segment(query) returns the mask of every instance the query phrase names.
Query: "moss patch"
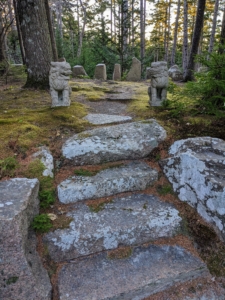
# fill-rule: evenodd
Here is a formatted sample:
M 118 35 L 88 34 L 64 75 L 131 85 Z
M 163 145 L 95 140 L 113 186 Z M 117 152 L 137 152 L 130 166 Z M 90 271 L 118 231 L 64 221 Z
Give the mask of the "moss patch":
M 53 131 L 56 131 L 63 127 L 68 128 L 78 133 L 83 130 L 88 126 L 88 122 L 82 119 L 87 113 L 84 105 L 72 101 L 71 106 L 69 107 L 64 107 L 50 108 L 51 104 L 50 94 L 46 91 L 21 89 L 19 86 L 14 85 L 1 91 L 0 102 L 1 107 L 0 116 L 0 159 L 5 158 L 8 156 L 13 156 L 15 152 L 18 153 L 27 151 L 29 148 L 41 145 L 47 145 L 51 144 L 53 137 Z
M 130 247 L 122 247 L 118 248 L 114 250 L 108 251 L 107 253 L 107 257 L 110 259 L 124 259 L 130 257 L 132 254 L 132 248 Z

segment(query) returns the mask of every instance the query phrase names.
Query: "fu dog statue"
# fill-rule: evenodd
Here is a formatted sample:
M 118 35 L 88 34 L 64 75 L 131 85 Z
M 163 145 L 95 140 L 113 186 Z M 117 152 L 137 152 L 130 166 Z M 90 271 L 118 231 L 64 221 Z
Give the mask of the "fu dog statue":
M 52 100 L 52 106 L 50 107 L 65 106 L 70 106 L 70 99 L 69 97 L 71 93 L 71 89 L 69 85 L 70 74 L 72 74 L 71 68 L 70 64 L 65 61 L 61 61 L 63 62 L 51 62 L 50 74 L 49 75 L 50 92 Z
M 157 61 L 159 62 L 154 62 L 151 64 L 151 68 L 148 69 L 148 73 L 151 80 L 151 85 L 148 89 L 148 93 L 150 98 L 149 104 L 152 106 L 161 106 L 163 101 L 166 100 L 167 95 L 168 79 L 168 73 L 167 62 L 163 61 Z

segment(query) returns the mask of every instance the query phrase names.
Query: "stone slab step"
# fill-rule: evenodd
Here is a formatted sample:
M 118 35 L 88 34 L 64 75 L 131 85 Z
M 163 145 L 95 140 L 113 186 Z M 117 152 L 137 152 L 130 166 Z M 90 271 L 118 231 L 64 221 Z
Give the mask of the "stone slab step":
M 146 157 L 154 148 L 158 146 L 158 143 L 166 138 L 166 131 L 153 119 L 140 122 L 134 122 L 98 128 L 91 130 L 85 131 L 72 137 L 65 142 L 62 147 L 62 153 L 65 159 L 64 164 L 69 163 L 75 165 L 100 164 L 100 163 L 114 161 L 130 159 L 136 159 Z
M 127 165 L 104 170 L 98 173 L 94 176 L 74 176 L 64 181 L 57 187 L 58 191 L 58 197 L 60 202 L 65 204 L 70 203 L 74 203 L 78 201 L 90 199 L 94 199 L 108 196 L 124 192 L 133 191 L 143 190 L 156 181 L 158 177 L 157 171 L 153 169 L 143 162 L 136 161 L 130 163 Z
M 91 113 L 93 114 L 89 114 L 82 119 L 84 119 L 88 121 L 90 123 L 96 125 L 110 124 L 111 123 L 127 122 L 132 120 L 132 117 L 128 116 L 113 115 L 105 114 L 97 114 Z
M 100 211 L 96 212 L 91 211 L 89 206 L 83 204 L 76 207 L 77 209 L 67 215 L 73 218 L 69 228 L 48 233 L 44 238 L 44 242 L 47 244 L 49 253 L 52 259 L 56 261 L 70 260 L 77 257 L 87 255 L 105 250 L 114 249 L 121 245 L 138 245 L 163 237 L 170 237 L 181 231 L 181 225 L 182 219 L 179 217 L 178 212 L 173 205 L 161 201 L 156 197 L 152 195 L 134 194 L 135 195 L 124 197 L 120 197 L 113 199 L 111 203 L 105 204 Z
M 159 246 L 151 245 L 147 247 L 138 247 L 134 249 L 132 255 L 124 259 L 110 259 L 105 252 L 92 257 L 85 258 L 63 266 L 59 274 L 58 283 L 60 300 L 101 300 L 105 299 L 122 300 L 139 300 L 149 296 L 157 292 L 164 290 L 178 282 L 184 282 L 208 274 L 206 265 L 201 261 L 182 248 L 177 246 Z

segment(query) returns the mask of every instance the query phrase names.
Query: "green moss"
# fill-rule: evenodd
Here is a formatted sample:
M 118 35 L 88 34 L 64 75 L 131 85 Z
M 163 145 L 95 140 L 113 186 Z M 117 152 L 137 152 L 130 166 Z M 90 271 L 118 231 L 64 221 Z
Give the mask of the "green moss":
M 74 171 L 75 175 L 80 176 L 93 176 L 97 174 L 97 171 L 92 171 L 86 170 L 81 168 L 81 169 L 76 170 Z
M 15 170 L 20 166 L 15 158 L 16 157 L 8 157 L 0 161 L 0 178 L 7 176 L 11 177 L 14 176 L 15 172 Z
M 114 250 L 108 251 L 107 256 L 110 259 L 125 259 L 131 256 L 133 251 L 131 247 L 122 247 Z
M 40 214 L 35 217 L 31 225 L 34 230 L 38 232 L 43 233 L 48 232 L 52 227 L 53 226 L 51 221 L 48 215 L 46 214 Z
M 93 212 L 97 213 L 102 210 L 104 209 L 105 205 L 105 203 L 101 203 L 96 205 L 94 204 L 92 204 L 88 205 L 91 212 Z
M 9 285 L 15 283 L 16 283 L 19 278 L 20 277 L 14 276 L 12 277 L 11 277 L 6 280 L 6 284 Z
M 157 191 L 160 195 L 173 194 L 173 190 L 171 186 L 169 185 L 165 185 L 161 186 L 163 185 L 158 185 L 157 187 Z

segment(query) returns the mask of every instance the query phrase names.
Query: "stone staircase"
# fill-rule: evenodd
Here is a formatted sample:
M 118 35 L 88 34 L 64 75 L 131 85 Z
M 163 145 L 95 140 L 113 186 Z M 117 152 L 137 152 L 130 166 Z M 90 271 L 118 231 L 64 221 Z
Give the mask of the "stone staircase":
M 69 228 L 58 229 L 45 235 L 43 241 L 52 260 L 62 265 L 57 277 L 58 300 L 95 300 L 112 299 L 131 300 L 145 299 L 174 286 L 201 278 L 210 277 L 207 267 L 200 259 L 180 246 L 166 244 L 158 245 L 154 243 L 162 238 L 167 239 L 183 233 L 183 220 L 179 215 L 179 211 L 171 204 L 162 201 L 154 195 L 145 192 L 146 188 L 154 184 L 158 177 L 158 172 L 150 167 L 143 159 L 166 137 L 165 131 L 154 119 L 143 122 L 133 122 L 96 128 L 71 137 L 63 146 L 64 164 L 80 166 L 133 159 L 130 163 L 122 163 L 121 166 L 103 170 L 92 177 L 78 176 L 73 176 L 65 180 L 58 185 L 58 197 L 61 204 L 71 204 L 67 216 L 72 219 Z M 182 299 L 206 299 L 211 300 L 214 294 L 219 299 L 224 299 L 213 290 L 209 297 L 205 294 L 203 289 L 202 296 Z M 92 200 L 93 205 L 101 197 L 105 197 L 103 202 L 95 209 L 84 200 Z
M 66 141 L 62 147 L 63 159 L 62 165 L 76 166 L 101 165 L 103 169 L 93 176 L 72 176 L 62 181 L 58 186 L 58 208 L 67 211 L 66 215 L 71 221 L 68 228 L 58 229 L 43 235 L 41 244 L 57 269 L 54 279 L 54 292 L 52 297 L 46 271 L 41 264 L 31 262 L 40 262 L 35 249 L 31 248 L 31 239 L 27 235 L 28 227 L 38 208 L 38 182 L 24 180 L 27 186 L 20 194 L 16 193 L 21 185 L 20 179 L 13 179 L 11 183 L 4 182 L 0 184 L 3 192 L 3 201 L 0 207 L 0 223 L 5 241 L 5 249 L 0 247 L 0 284 L 0 300 L 11 300 L 107 300 L 142 300 L 146 299 L 153 300 L 225 300 L 224 288 L 214 282 L 205 264 L 197 255 L 193 246 L 183 247 L 170 241 L 185 235 L 185 223 L 176 207 L 170 203 L 163 201 L 149 191 L 159 177 L 158 171 L 150 166 L 145 157 L 166 138 L 166 132 L 154 119 L 141 122 L 130 122 L 113 124 L 122 118 L 116 116 L 112 125 L 100 125 L 112 122 L 113 117 L 97 116 L 99 127 L 75 135 Z M 8 229 L 3 224 L 11 224 L 11 233 L 23 229 L 22 242 L 18 240 L 20 255 L 26 268 L 19 266 L 13 258 L 15 253 L 11 244 L 11 234 L 8 247 Z M 29 221 L 23 228 L 26 215 L 29 210 Z M 105 167 L 105 162 L 114 162 L 113 167 Z M 20 205 L 19 209 L 12 208 L 13 202 Z M 6 252 L 7 254 L 7 264 L 2 264 Z M 6 274 L 9 266 L 15 271 Z M 11 184 L 11 196 L 6 192 Z M 17 198 L 24 194 L 24 201 Z M 9 219 L 5 211 L 10 211 Z M 31 284 L 26 284 L 29 276 Z M 97 118 L 92 116 L 95 124 Z M 39 273 L 35 272 L 40 265 Z M 34 273 L 41 274 L 40 278 Z M 26 269 L 26 276 L 22 275 Z

